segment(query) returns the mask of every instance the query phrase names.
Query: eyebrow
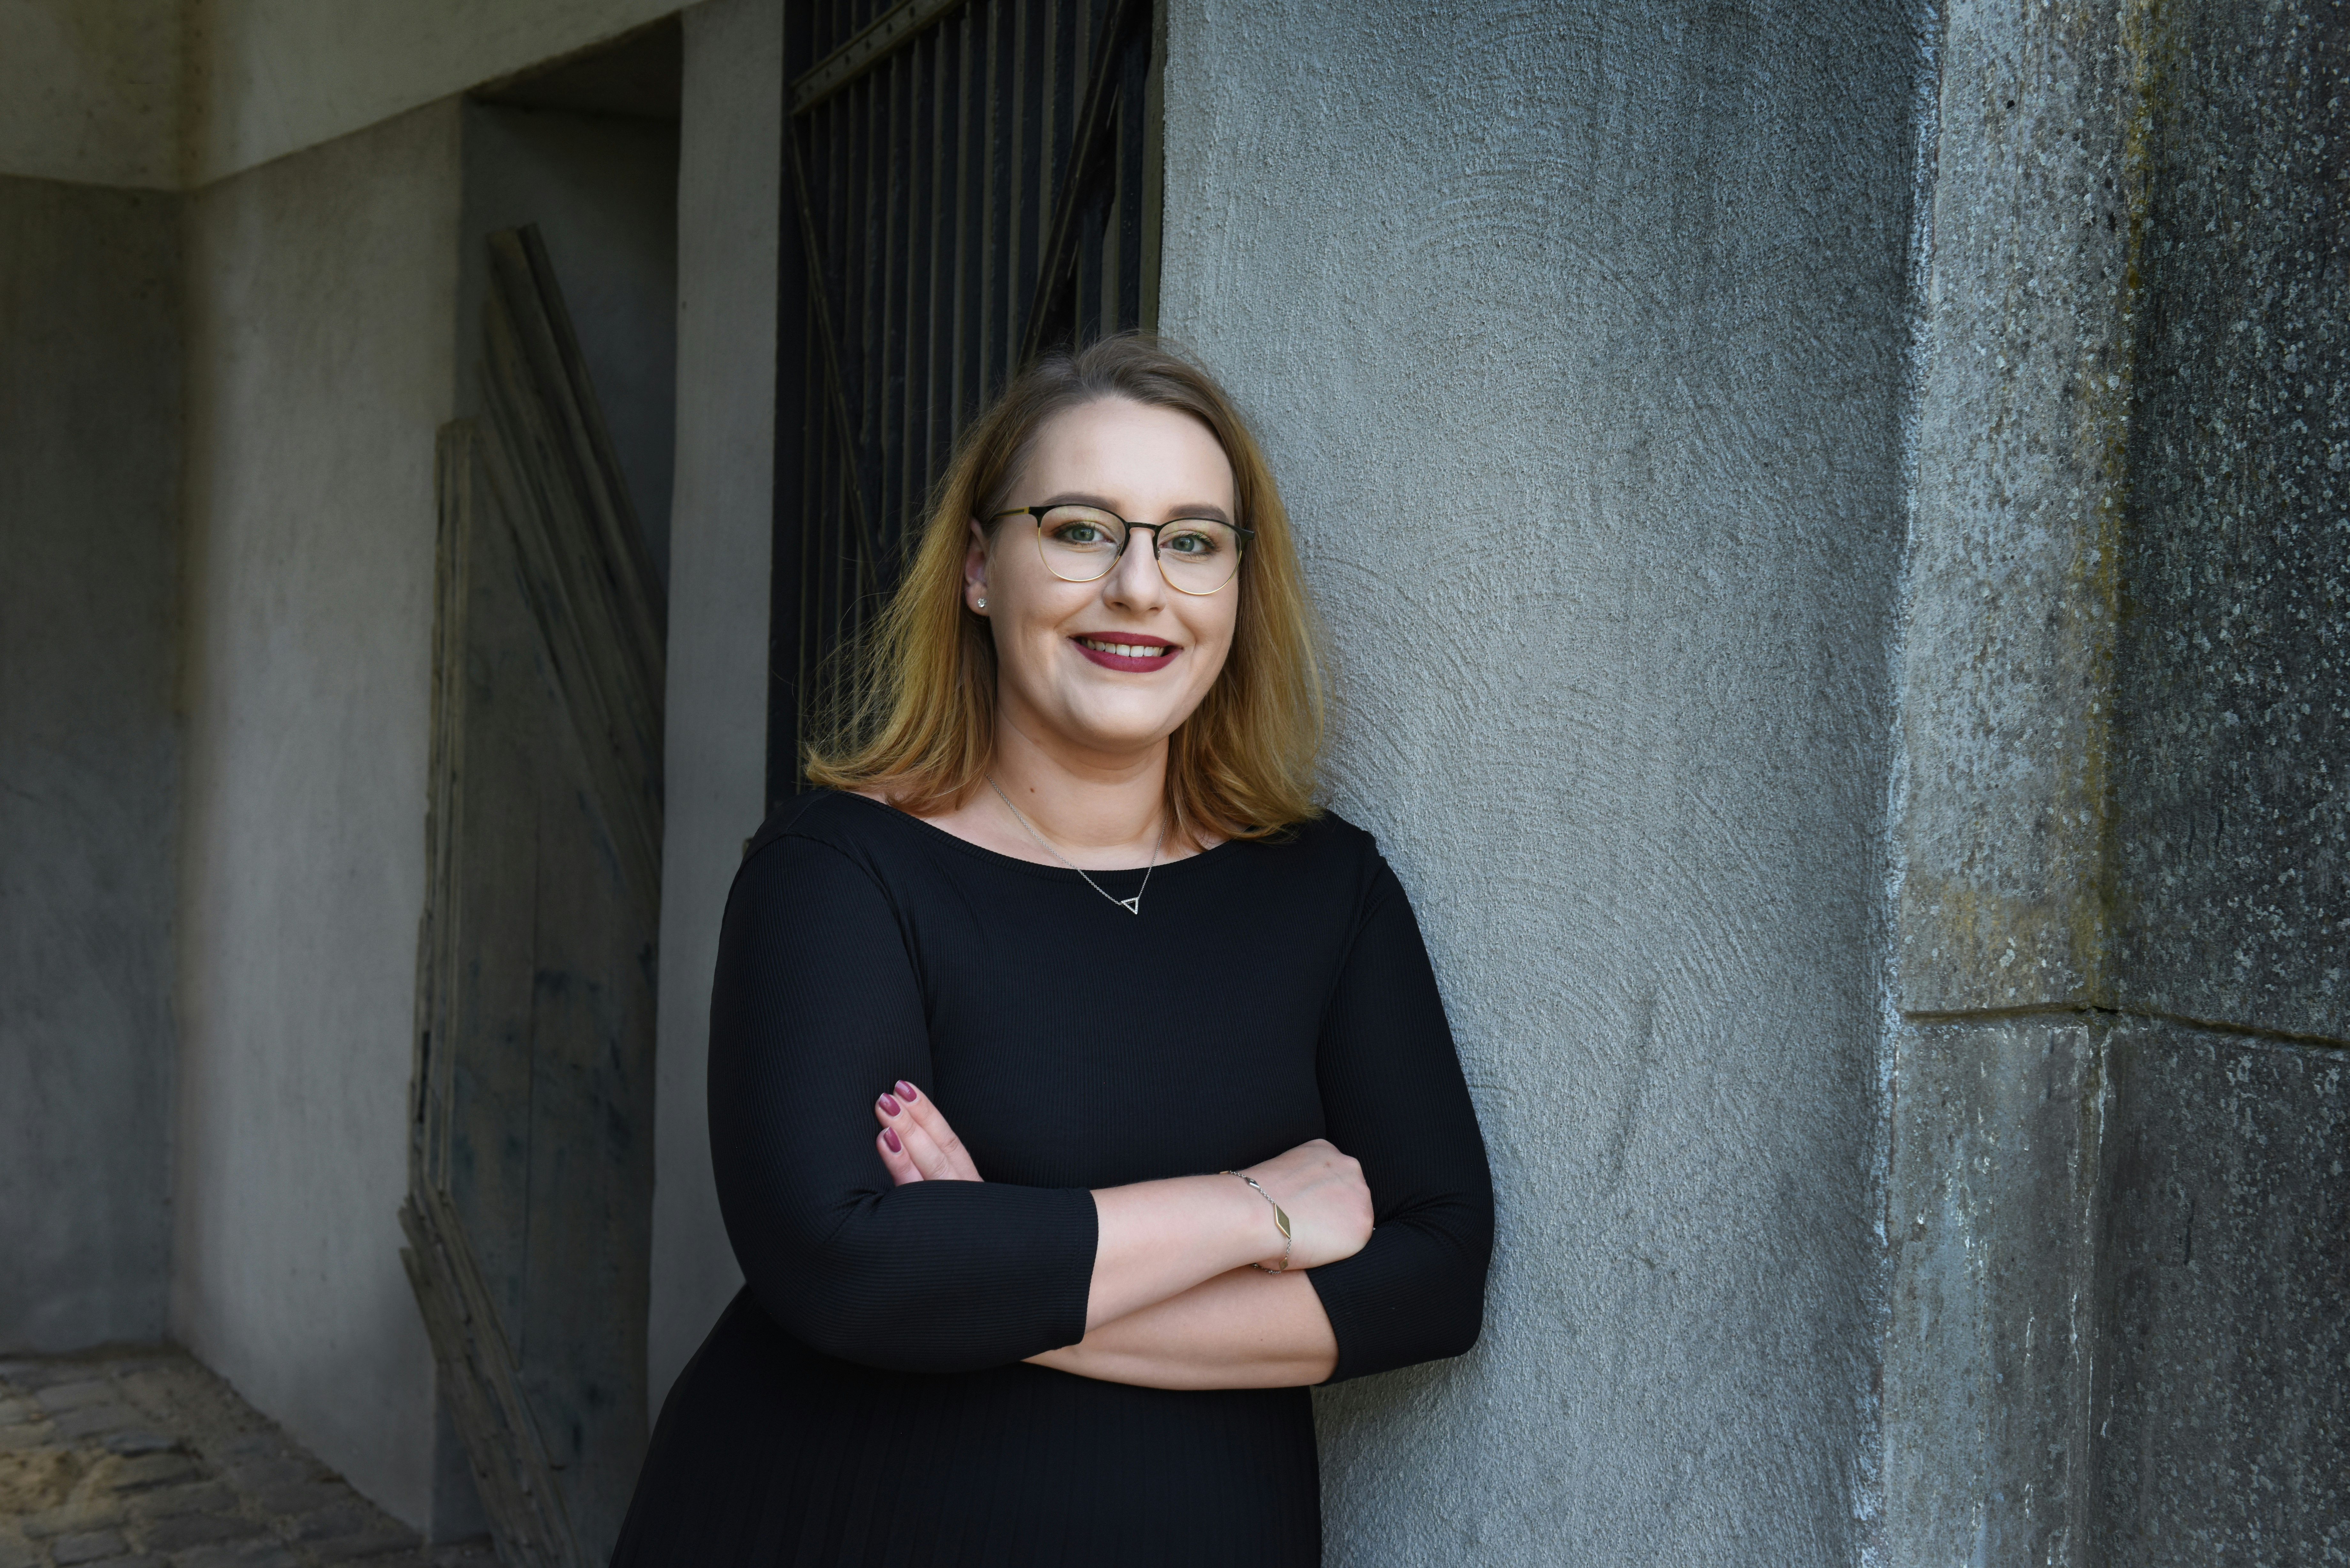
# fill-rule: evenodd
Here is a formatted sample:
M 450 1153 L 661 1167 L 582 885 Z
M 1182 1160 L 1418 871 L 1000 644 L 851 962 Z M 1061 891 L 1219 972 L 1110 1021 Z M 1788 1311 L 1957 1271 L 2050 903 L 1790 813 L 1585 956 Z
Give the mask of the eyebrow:
M 1210 504 L 1193 504 L 1171 509 L 1168 520 L 1196 519 L 1218 522 L 1232 525 L 1231 519 L 1224 508 Z M 1087 505 L 1122 517 L 1117 507 L 1105 498 L 1091 493 L 1063 492 L 1040 504 L 1048 506 L 1069 504 Z

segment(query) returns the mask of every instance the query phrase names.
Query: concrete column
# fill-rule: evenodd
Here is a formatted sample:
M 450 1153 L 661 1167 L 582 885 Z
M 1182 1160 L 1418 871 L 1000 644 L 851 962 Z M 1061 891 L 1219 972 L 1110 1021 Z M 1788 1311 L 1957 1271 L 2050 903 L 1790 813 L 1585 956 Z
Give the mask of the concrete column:
M 670 549 L 671 566 L 653 1261 L 649 1345 L 650 1397 L 655 1408 L 741 1282 L 718 1212 L 708 1149 L 705 1081 L 709 997 L 720 921 L 743 842 L 759 826 L 764 793 L 782 94 L 781 0 L 711 0 L 684 13 L 685 57 L 679 200 L 678 445 Z
M 1942 48 L 1901 699 L 1907 796 L 1896 833 L 1902 878 L 1890 1231 L 1897 1282 L 1885 1380 L 1888 1540 L 1893 1563 L 2316 1561 L 2350 1541 L 2350 1335 L 2339 1311 L 2350 1233 L 2339 1178 L 2349 1104 L 2343 962 L 2350 945 L 2350 805 L 2337 784 L 2350 760 L 2343 470 L 2350 442 L 2350 354 L 2336 182 L 2346 36 L 2330 6 L 1968 3 L 1950 7 Z
M 398 1208 L 405 1193 L 418 924 L 424 892 L 435 514 L 434 431 L 454 411 L 461 106 L 452 99 L 218 182 L 190 197 L 187 645 L 190 691 L 180 941 L 182 1020 L 171 1332 L 362 1491 L 412 1525 L 432 1523 L 433 1364 L 400 1257 Z

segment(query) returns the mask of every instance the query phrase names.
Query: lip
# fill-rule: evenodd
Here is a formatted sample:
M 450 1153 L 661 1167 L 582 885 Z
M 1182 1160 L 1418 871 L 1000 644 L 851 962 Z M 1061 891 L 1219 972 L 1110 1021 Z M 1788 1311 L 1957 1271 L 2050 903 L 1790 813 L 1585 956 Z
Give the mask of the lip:
M 1115 633 L 1073 635 L 1069 639 L 1070 645 L 1083 657 L 1102 668 L 1128 672 L 1148 672 L 1167 669 L 1181 651 L 1180 648 L 1159 637 L 1139 634 Z M 1138 658 L 1112 654 L 1087 646 L 1085 638 L 1098 641 L 1112 641 L 1127 646 L 1156 646 L 1164 651 L 1155 656 Z

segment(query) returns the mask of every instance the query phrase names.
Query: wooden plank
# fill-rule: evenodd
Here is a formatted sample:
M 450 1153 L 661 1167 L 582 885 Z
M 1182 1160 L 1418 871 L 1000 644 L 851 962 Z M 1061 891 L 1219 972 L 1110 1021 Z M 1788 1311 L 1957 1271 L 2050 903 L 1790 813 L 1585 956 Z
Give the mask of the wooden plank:
M 584 1568 L 605 1558 L 617 1533 L 646 1438 L 644 1317 L 649 1289 L 652 1077 L 661 815 L 662 614 L 655 578 L 544 246 L 527 231 L 492 236 L 494 287 L 485 310 L 482 421 L 442 431 L 427 906 L 420 929 L 418 1023 L 406 1264 L 503 1559 L 526 1568 Z

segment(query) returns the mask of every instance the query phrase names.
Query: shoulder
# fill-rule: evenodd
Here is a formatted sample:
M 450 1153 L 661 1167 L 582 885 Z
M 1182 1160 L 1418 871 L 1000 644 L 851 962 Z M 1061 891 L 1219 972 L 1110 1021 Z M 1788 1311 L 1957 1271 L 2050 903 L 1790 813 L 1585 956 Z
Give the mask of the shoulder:
M 827 788 L 795 795 L 776 807 L 743 846 L 743 860 L 747 863 L 770 846 L 792 837 L 841 848 L 868 845 L 886 826 L 887 818 L 898 814 L 874 801 Z
M 1378 849 L 1375 836 L 1333 811 L 1325 811 L 1318 816 L 1295 826 L 1281 835 L 1262 842 L 1269 848 L 1293 848 L 1303 852 L 1305 857 L 1336 862 L 1378 860 Z
M 801 794 L 781 805 L 745 843 L 733 884 L 737 898 L 751 889 L 844 877 L 880 884 L 882 866 L 909 821 L 894 809 L 857 795 L 827 790 Z
M 1394 882 L 1374 836 L 1334 812 L 1329 811 L 1270 838 L 1250 841 L 1241 846 L 1263 874 L 1280 878 L 1307 881 L 1359 905 L 1381 896 L 1383 884 Z

